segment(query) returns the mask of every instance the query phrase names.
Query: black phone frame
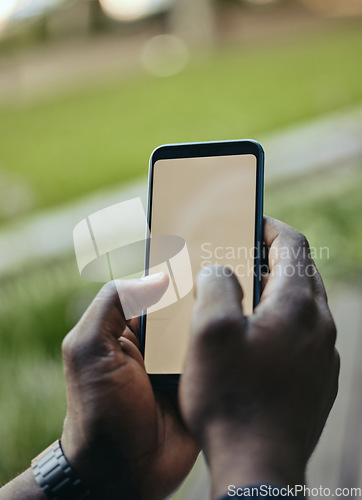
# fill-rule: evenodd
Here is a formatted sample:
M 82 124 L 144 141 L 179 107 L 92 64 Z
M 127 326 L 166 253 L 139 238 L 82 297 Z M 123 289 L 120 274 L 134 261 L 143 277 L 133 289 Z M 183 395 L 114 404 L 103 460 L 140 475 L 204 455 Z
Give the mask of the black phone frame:
M 147 222 L 147 229 L 145 251 L 145 274 L 148 274 L 152 209 L 154 164 L 159 160 L 165 159 L 189 158 L 219 156 L 242 155 L 251 154 L 256 157 L 256 190 L 255 194 L 256 198 L 255 209 L 255 227 L 254 246 L 255 250 L 254 263 L 254 282 L 253 307 L 255 308 L 260 301 L 261 289 L 261 259 L 263 224 L 263 203 L 264 181 L 264 151 L 261 145 L 256 141 L 248 139 L 240 140 L 167 144 L 157 147 L 152 153 L 150 157 L 148 183 Z M 180 374 L 149 374 L 150 381 L 155 390 L 172 391 L 177 390 Z M 141 317 L 140 349 L 143 357 L 144 357 L 147 316 L 145 310 Z

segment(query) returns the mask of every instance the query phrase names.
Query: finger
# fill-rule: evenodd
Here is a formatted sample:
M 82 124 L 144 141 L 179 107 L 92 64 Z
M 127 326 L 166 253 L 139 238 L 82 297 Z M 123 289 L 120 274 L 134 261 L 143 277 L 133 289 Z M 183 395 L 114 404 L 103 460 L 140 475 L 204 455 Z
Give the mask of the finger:
M 169 283 L 169 277 L 163 273 L 157 273 L 157 275 L 151 275 L 142 279 L 130 280 L 117 280 L 107 283 L 99 292 L 77 325 L 67 336 L 64 343 L 73 349 L 85 350 L 91 347 L 92 352 L 101 354 L 120 345 L 118 340 L 128 327 L 124 311 L 141 314 L 142 310 L 157 302 L 165 292 Z
M 314 289 L 317 295 L 321 297 L 324 301 L 328 303 L 328 300 L 326 290 L 321 276 L 314 262 L 315 261 L 313 261 L 315 268 L 315 273 L 313 277 Z
M 322 279 L 313 259 L 311 258 L 310 253 L 309 244 L 304 236 L 288 225 L 270 217 L 264 215 L 264 240 L 269 249 L 268 254 L 268 259 L 269 265 L 276 264 L 275 256 L 279 256 L 283 257 L 284 268 L 288 268 L 291 275 L 294 266 L 295 273 L 303 275 L 310 280 L 316 294 L 327 300 L 326 291 Z M 285 245 L 289 243 L 288 247 Z
M 262 299 L 266 299 L 267 295 L 284 284 L 287 277 L 289 282 L 289 286 L 285 288 L 288 294 L 290 290 L 293 282 L 295 286 L 304 287 L 304 294 L 309 286 L 321 306 L 325 307 L 328 303 L 327 295 L 323 281 L 314 261 L 310 255 L 310 251 L 308 243 L 304 236 L 289 226 L 281 222 L 264 215 L 264 238 L 266 243 L 269 247 L 269 266 L 273 272 L 274 278 L 278 273 L 284 276 L 285 280 L 274 280 L 267 289 L 266 285 L 270 276 L 270 272 L 267 277 L 262 278 L 262 285 L 263 295 Z M 279 268 L 277 273 L 276 268 Z
M 242 303 L 243 293 L 242 289 L 237 279 L 230 269 L 220 266 L 210 266 L 203 269 L 199 274 L 197 282 L 196 301 L 193 313 L 192 326 L 193 335 L 209 343 L 212 337 L 220 338 L 235 333 L 240 334 L 244 328 L 245 319 L 243 315 Z
M 261 290 L 262 294 L 265 288 L 269 277 L 269 273 L 261 273 Z
M 128 325 L 127 326 L 119 339 L 120 340 L 124 338 L 126 338 L 132 342 L 138 349 L 140 345 L 140 342 L 138 336 L 132 331 Z
M 137 340 L 138 344 L 140 343 L 141 320 L 140 316 L 135 318 L 133 318 L 127 321 L 127 326 L 130 331 L 134 336 Z
M 270 300 L 281 302 L 287 295 L 300 293 L 302 295 L 307 295 L 313 292 L 313 277 L 316 273 L 316 269 L 309 253 L 309 246 L 305 236 L 283 223 L 269 217 L 264 217 L 264 238 L 266 243 L 269 248 L 269 264 L 270 272 L 261 299 L 261 303 Z
M 169 277 L 164 272 L 148 275 L 136 280 L 115 280 L 116 285 L 120 301 L 124 316 L 127 321 L 141 316 L 142 312 L 159 301 L 164 294 L 169 284 Z
M 188 424 L 192 426 L 194 434 L 199 436 L 201 442 L 204 429 L 198 425 L 203 419 L 196 418 L 194 412 L 198 413 L 198 407 L 212 405 L 213 399 L 210 395 L 213 391 L 221 391 L 220 387 L 228 387 L 231 380 L 235 383 L 235 366 L 239 367 L 241 350 L 245 342 L 244 334 L 247 329 L 247 319 L 243 315 L 242 303 L 243 293 L 240 285 L 237 279 L 230 269 L 220 266 L 212 266 L 204 268 L 198 275 L 195 306 L 192 315 L 190 343 L 186 357 L 180 388 L 180 401 L 183 414 L 187 416 Z M 199 401 L 201 405 L 196 405 L 194 401 Z
M 140 351 L 133 341 L 126 337 L 127 336 L 122 336 L 119 340 L 120 345 L 124 354 L 125 354 L 129 357 L 134 359 L 140 366 L 144 368 L 144 360 L 142 355 Z
M 268 262 L 270 270 L 275 262 L 289 263 L 300 262 L 304 265 L 309 265 L 311 261 L 308 242 L 304 235 L 285 223 L 267 216 L 264 216 L 264 231 L 263 235 L 265 243 L 269 249 Z

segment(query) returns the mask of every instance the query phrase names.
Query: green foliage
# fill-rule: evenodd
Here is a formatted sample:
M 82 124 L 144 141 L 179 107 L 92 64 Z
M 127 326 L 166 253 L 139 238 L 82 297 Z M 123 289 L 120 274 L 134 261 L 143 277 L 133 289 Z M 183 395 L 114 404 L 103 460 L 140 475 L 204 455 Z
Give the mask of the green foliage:
M 353 168 L 347 168 L 339 167 L 334 170 L 324 171 L 282 184 L 275 184 L 267 190 L 265 200 L 265 213 L 281 220 L 296 228 L 307 236 L 311 247 L 316 250 L 314 257 L 323 277 L 330 281 L 356 281 L 361 279 L 362 273 L 362 235 L 360 229 L 360 221 L 362 205 L 360 190 L 362 182 L 362 164 Z
M 1 403 L 0 422 L 0 484 L 29 466 L 31 458 L 60 436 L 65 415 L 65 400 L 64 381 L 61 357 L 61 343 L 64 336 L 75 324 L 100 286 L 82 281 L 78 274 L 73 258 L 64 261 L 54 262 L 44 267 L 30 269 L 9 278 L 1 285 L 0 318 L 0 399 Z
M 0 439 L 2 444 L 0 452 L 0 484 L 29 467 L 31 458 L 35 456 L 52 442 L 60 436 L 63 421 L 65 414 L 65 398 L 63 373 L 59 357 L 53 359 L 46 355 L 39 347 L 39 339 L 35 339 L 32 349 L 25 351 L 20 345 L 17 352 L 8 352 L 6 357 L 2 352 L 0 368 L 0 399 L 2 403 L 0 426 Z

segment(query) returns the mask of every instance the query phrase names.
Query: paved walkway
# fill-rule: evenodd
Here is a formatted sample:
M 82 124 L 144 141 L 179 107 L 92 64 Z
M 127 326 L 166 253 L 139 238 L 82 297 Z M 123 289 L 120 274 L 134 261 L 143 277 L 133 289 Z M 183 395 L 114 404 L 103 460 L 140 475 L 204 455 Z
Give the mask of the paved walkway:
M 361 309 L 362 297 L 362 286 L 345 286 L 330 290 L 329 297 L 330 305 L 337 327 L 338 334 L 337 345 L 341 358 L 341 367 L 339 391 L 335 404 L 320 442 L 309 466 L 309 476 L 310 484 L 316 487 L 320 485 L 333 489 L 337 487 L 347 488 L 362 487 L 362 435 L 361 431 L 362 411 L 362 393 L 361 389 L 362 377 L 362 366 L 360 358 L 362 350 L 362 313 Z M 348 497 L 357 499 L 357 495 Z

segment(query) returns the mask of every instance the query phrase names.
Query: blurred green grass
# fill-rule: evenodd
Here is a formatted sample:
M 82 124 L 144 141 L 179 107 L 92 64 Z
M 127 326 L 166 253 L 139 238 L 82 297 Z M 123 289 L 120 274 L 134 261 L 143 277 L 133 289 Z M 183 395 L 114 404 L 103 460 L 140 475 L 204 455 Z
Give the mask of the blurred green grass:
M 65 413 L 65 400 L 64 381 L 61 356 L 61 343 L 65 335 L 75 324 L 100 287 L 98 283 L 87 283 L 80 279 L 74 257 L 27 268 L 15 275 L 2 280 L 0 291 L 0 399 L 1 403 L 0 424 L 0 484 L 29 466 L 31 458 L 60 436 Z
M 34 208 L 57 204 L 103 186 L 113 185 L 145 173 L 150 152 L 161 143 L 250 137 L 257 138 L 259 134 L 345 106 L 362 101 L 362 65 L 358 64 L 362 55 L 361 24 L 352 24 L 301 40 L 263 45 L 254 48 L 230 47 L 216 50 L 204 58 L 196 57 L 183 72 L 168 78 L 155 78 L 143 73 L 126 78 L 122 75 L 106 84 L 97 85 L 27 104 L 1 104 L 0 109 L 0 163 L 2 172 L 21 176 L 34 194 Z

